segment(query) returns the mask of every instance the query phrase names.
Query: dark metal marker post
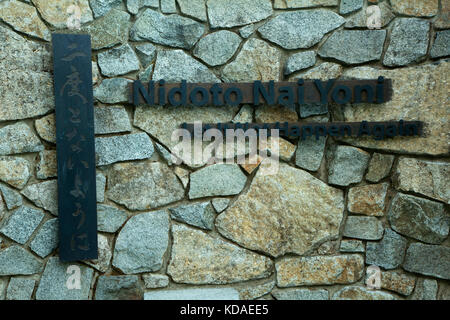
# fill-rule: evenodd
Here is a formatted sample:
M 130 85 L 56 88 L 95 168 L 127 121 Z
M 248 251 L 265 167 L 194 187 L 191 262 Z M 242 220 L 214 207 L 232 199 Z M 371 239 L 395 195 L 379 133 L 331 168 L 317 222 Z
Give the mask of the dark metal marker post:
M 59 226 L 59 255 L 61 261 L 76 261 L 94 259 L 98 258 L 97 237 L 96 180 L 93 103 L 91 51 L 91 40 L 89 35 L 59 34 L 52 34 L 53 49 L 54 83 L 56 114 L 57 157 L 58 167 L 58 204 Z

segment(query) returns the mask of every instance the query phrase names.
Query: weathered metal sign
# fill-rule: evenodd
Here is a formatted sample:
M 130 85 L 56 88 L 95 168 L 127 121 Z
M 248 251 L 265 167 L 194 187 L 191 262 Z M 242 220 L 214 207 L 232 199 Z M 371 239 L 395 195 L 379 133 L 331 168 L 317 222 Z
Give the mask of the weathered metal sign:
M 89 35 L 60 34 L 52 34 L 54 74 L 54 87 L 56 114 L 57 157 L 58 167 L 58 204 L 59 226 L 59 256 L 62 261 L 75 261 L 93 259 L 98 258 L 97 236 L 96 179 L 94 132 L 93 99 L 91 56 L 91 41 Z

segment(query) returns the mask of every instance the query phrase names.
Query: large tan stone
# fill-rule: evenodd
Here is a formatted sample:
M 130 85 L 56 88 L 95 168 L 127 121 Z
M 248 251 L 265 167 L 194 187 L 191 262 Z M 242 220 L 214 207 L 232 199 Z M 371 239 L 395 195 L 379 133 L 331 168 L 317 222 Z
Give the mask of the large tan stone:
M 413 192 L 422 194 L 437 200 L 439 200 L 450 204 L 450 163 L 441 161 L 428 161 L 415 159 L 413 158 L 401 157 L 399 160 L 394 178 L 396 188 L 400 190 Z
M 381 273 L 381 288 L 396 292 L 406 296 L 410 295 L 414 289 L 416 281 L 416 277 L 410 275 L 402 272 L 394 271 L 385 271 Z
M 40 19 L 34 7 L 26 4 L 19 1 L 12 1 L 8 0 L 0 3 L 0 20 L 2 20 L 6 23 L 10 25 L 16 30 L 38 38 L 40 38 L 49 41 L 51 36 L 50 32 L 46 26 Z
M 218 237 L 181 225 L 172 225 L 172 231 L 173 241 L 172 254 L 168 269 L 168 273 L 175 282 L 195 284 L 223 284 L 262 278 L 268 277 L 273 271 L 273 262 L 268 258 L 224 241 Z
M 333 295 L 333 300 L 395 300 L 396 298 L 392 295 L 386 292 L 378 290 L 371 290 L 361 286 L 348 286 L 350 287 L 345 287 L 338 291 Z
M 416 120 L 423 121 L 425 125 L 423 137 L 399 137 L 383 140 L 375 140 L 371 137 L 365 138 L 346 138 L 345 140 L 354 145 L 376 149 L 415 154 L 442 155 L 449 153 L 450 128 L 450 114 L 448 106 L 448 88 L 450 77 L 450 63 L 445 60 L 437 64 L 431 64 L 414 67 L 389 70 L 381 70 L 369 67 L 360 67 L 349 70 L 342 76 L 359 79 L 375 79 L 381 76 L 393 80 L 393 95 L 392 100 L 383 104 L 373 104 L 347 105 L 343 106 L 343 120 L 351 122 L 367 121 Z
M 263 170 L 258 171 L 248 191 L 240 196 L 228 209 L 217 218 L 216 225 L 221 234 L 247 248 L 262 251 L 276 257 L 287 253 L 306 254 L 325 241 L 337 238 L 343 215 L 344 204 L 342 191 L 328 186 L 305 171 L 280 163 L 278 172 L 274 175 L 265 175 Z
M 422 17 L 430 17 L 435 16 L 438 12 L 439 4 L 439 0 L 390 0 L 392 7 L 396 13 L 404 15 Z
M 51 71 L 51 56 L 48 47 L 40 43 L 27 40 L 20 35 L 12 31 L 5 27 L 0 26 L 0 82 L 2 85 L 0 92 L 0 121 L 7 120 L 13 120 L 29 118 L 48 113 L 54 107 L 53 88 L 53 84 Z
M 46 141 L 53 143 L 56 143 L 56 132 L 55 115 L 56 114 L 52 113 L 50 114 L 45 116 L 39 119 L 35 120 L 35 127 L 37 132 L 40 137 Z
M 29 179 L 31 174 L 28 161 L 24 159 L 17 157 L 0 157 L 0 181 L 3 181 L 14 187 L 21 189 L 25 186 Z
M 383 216 L 385 204 L 385 200 L 389 184 L 387 183 L 383 183 L 381 184 L 369 185 L 354 187 L 349 190 L 348 197 L 348 210 L 353 213 L 357 213 L 364 214 L 370 216 Z
M 349 255 L 327 256 L 297 257 L 291 257 L 280 260 L 276 263 L 277 279 L 277 283 L 278 287 L 286 287 L 306 285 L 319 285 L 340 284 L 353 283 L 357 281 L 362 277 L 364 270 L 364 260 L 362 256 L 355 254 Z
M 234 82 L 251 82 L 257 80 L 266 81 L 273 80 L 277 81 L 279 79 L 281 72 L 280 60 L 281 56 L 280 51 L 272 47 L 262 40 L 256 39 L 251 39 L 246 42 L 235 60 L 223 68 L 223 76 L 227 81 Z

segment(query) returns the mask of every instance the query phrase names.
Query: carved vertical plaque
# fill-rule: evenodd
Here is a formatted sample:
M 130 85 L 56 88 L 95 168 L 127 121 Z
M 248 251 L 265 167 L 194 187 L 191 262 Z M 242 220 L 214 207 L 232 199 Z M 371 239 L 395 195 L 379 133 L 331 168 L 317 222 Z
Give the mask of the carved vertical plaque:
M 91 40 L 89 35 L 59 34 L 52 34 L 54 74 L 54 86 L 56 113 L 56 130 L 58 173 L 59 254 L 61 261 L 76 261 L 94 259 L 98 258 L 97 237 L 96 183 L 93 100 L 91 52 Z

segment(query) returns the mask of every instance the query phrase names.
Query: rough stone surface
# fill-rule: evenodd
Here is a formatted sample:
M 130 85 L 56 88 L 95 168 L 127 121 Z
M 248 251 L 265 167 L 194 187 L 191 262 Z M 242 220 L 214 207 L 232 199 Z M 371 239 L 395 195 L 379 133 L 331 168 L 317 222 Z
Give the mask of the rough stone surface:
M 0 129 L 0 156 L 3 155 L 23 153 L 36 152 L 42 151 L 44 147 L 37 136 L 33 133 L 28 125 L 22 122 L 19 122 L 15 124 L 8 125 Z M 13 141 L 15 143 L 10 143 Z
M 0 184 L 0 190 L 3 196 L 3 199 L 5 203 L 8 210 L 11 210 L 18 207 L 22 205 L 22 198 L 20 194 L 20 193 L 13 189 L 8 187 L 5 185 Z
M 413 293 L 411 297 L 412 300 L 436 300 L 438 291 L 438 284 L 436 280 L 432 279 L 428 279 L 420 278 L 417 282 Z M 447 300 L 449 299 L 444 299 Z
M 433 45 L 431 49 L 430 54 L 432 58 L 437 58 L 446 56 L 450 55 L 450 30 L 444 30 L 446 31 L 437 32 L 436 35 Z
M 238 109 L 234 107 L 214 107 L 210 106 L 206 108 L 192 107 L 154 106 L 150 108 L 144 105 L 136 108 L 134 119 L 134 125 L 142 129 L 158 140 L 163 144 L 170 149 L 170 151 L 181 158 L 187 165 L 192 165 L 197 162 L 192 159 L 177 152 L 175 148 L 178 144 L 178 140 L 172 142 L 171 137 L 175 130 L 179 128 L 182 123 L 193 123 L 196 121 L 201 121 L 204 123 L 219 123 L 230 122 Z M 207 81 L 197 81 L 187 80 L 190 82 L 209 82 Z M 180 77 L 184 76 L 180 73 Z
M 399 233 L 421 241 L 433 244 L 440 244 L 447 238 L 449 231 L 450 216 L 445 211 L 444 205 L 441 203 L 409 195 L 398 193 L 392 201 L 388 214 L 389 221 L 393 229 Z
M 207 21 L 206 8 L 205 0 L 177 0 L 179 6 L 182 13 L 186 15 L 197 19 L 203 21 Z
M 21 189 L 25 186 L 29 179 L 31 174 L 30 172 L 29 163 L 27 160 L 17 157 L 0 157 L 0 180 L 16 188 Z
M 120 103 L 127 102 L 128 100 L 129 91 L 128 86 L 132 81 L 128 79 L 122 78 L 114 78 L 112 79 L 104 79 L 98 87 L 94 88 L 94 97 L 100 101 L 104 103 Z
M 106 165 L 122 161 L 147 159 L 153 156 L 154 148 L 151 140 L 146 133 L 137 133 L 133 134 L 109 137 L 101 137 L 95 139 L 95 145 L 97 160 L 96 162 L 98 166 Z
M 394 155 L 387 155 L 378 153 L 374 153 L 370 161 L 367 174 L 366 174 L 365 178 L 367 181 L 375 183 L 378 182 L 389 175 L 392 165 L 394 161 L 395 157 Z
M 49 41 L 51 37 L 50 32 L 44 23 L 40 19 L 35 8 L 34 7 L 18 1 L 12 1 L 8 0 L 4 1 L 0 4 L 0 20 L 12 26 L 16 31 L 22 32 L 31 36 L 43 39 Z M 25 15 L 28 19 L 23 19 Z
M 26 278 L 11 277 L 7 290 L 6 296 L 6 300 L 30 300 L 37 280 Z
M 268 258 L 257 254 L 224 241 L 218 237 L 206 234 L 204 232 L 180 225 L 172 225 L 172 234 L 173 238 L 172 253 L 171 259 L 167 271 L 174 281 L 179 283 L 202 284 L 223 284 L 262 278 L 268 277 L 272 273 L 273 265 L 272 261 Z
M 292 108 L 290 108 L 278 105 L 274 105 L 272 106 L 263 104 L 263 105 L 256 107 L 255 112 L 255 123 L 268 123 L 283 122 L 287 121 L 290 122 L 294 122 L 298 121 L 298 115 L 296 111 Z
M 211 230 L 213 229 L 215 214 L 214 210 L 210 202 L 202 202 L 193 204 L 185 205 L 169 209 L 172 218 L 178 221 L 182 222 L 204 229 Z
M 241 36 L 242 37 L 246 39 L 250 37 L 254 32 L 255 30 L 255 26 L 252 24 L 243 27 L 239 29 L 239 33 Z
M 110 11 L 112 9 L 120 5 L 122 1 L 120 0 L 89 0 L 90 2 L 91 7 L 94 14 L 95 18 L 97 18 L 104 15 Z
M 366 67 L 354 68 L 344 73 L 344 77 L 360 79 L 375 79 L 380 76 L 391 79 L 393 83 L 393 96 L 391 101 L 383 104 L 359 104 L 357 108 L 350 105 L 343 108 L 344 117 L 338 120 L 343 121 L 355 122 L 364 121 L 388 121 L 395 119 L 422 121 L 427 124 L 424 137 L 398 137 L 378 141 L 371 138 L 346 138 L 345 141 L 357 146 L 361 146 L 374 149 L 404 153 L 439 155 L 448 153 L 448 132 L 450 132 L 450 123 L 446 120 L 448 116 L 448 110 L 446 106 L 448 102 L 448 93 L 447 76 L 450 72 L 450 63 L 444 61 L 438 64 L 429 64 L 416 67 L 388 70 L 383 70 Z
M 318 141 L 315 137 L 309 137 L 305 139 L 299 139 L 295 159 L 295 164 L 300 168 L 312 171 L 317 171 L 321 165 L 326 145 L 327 137 L 319 137 Z
M 168 82 L 181 82 L 181 80 L 185 80 L 188 82 L 206 83 L 211 82 L 219 82 L 219 80 L 207 67 L 191 57 L 181 50 L 168 50 L 164 51 L 159 51 L 153 76 L 153 80 L 157 81 L 163 79 Z
M 177 15 L 164 15 L 151 9 L 147 9 L 144 13 L 140 15 L 131 29 L 130 36 L 132 40 L 137 41 L 148 40 L 160 44 L 178 48 L 183 48 L 188 49 L 192 48 L 205 31 L 205 27 L 194 20 Z
M 129 44 L 125 44 L 121 46 L 98 54 L 98 63 L 102 74 L 106 76 L 111 77 L 122 75 L 135 71 L 139 70 L 139 61 L 137 56 Z
M 349 189 L 348 198 L 348 208 L 349 212 L 363 214 L 370 216 L 383 216 L 384 212 L 386 195 L 390 183 L 380 183 L 382 184 L 369 185 L 354 187 Z
M 434 22 L 435 27 L 441 29 L 446 29 L 450 28 L 450 1 L 448 0 L 441 0 L 441 4 L 442 8 L 440 13 L 437 18 Z
M 176 5 L 176 0 L 160 0 L 161 10 L 164 13 L 175 13 L 177 12 Z
M 169 166 L 173 165 L 174 162 L 173 161 L 172 154 L 165 148 L 161 145 L 157 143 L 155 143 L 156 149 L 159 154 L 166 162 Z
M 241 39 L 238 35 L 230 31 L 222 30 L 209 34 L 201 39 L 196 46 L 193 52 L 194 55 L 202 60 L 209 65 L 214 66 L 225 64 L 234 54 L 238 48 L 241 41 Z
M 28 275 L 38 273 L 42 271 L 43 263 L 30 253 L 20 246 L 16 245 L 13 245 L 5 249 L 0 250 L 0 276 L 9 275 Z
M 156 57 L 157 52 L 155 46 L 149 43 L 145 44 L 135 46 L 136 53 L 140 60 L 142 65 L 146 67 L 152 63 Z
M 256 174 L 248 191 L 240 196 L 229 208 L 216 219 L 216 226 L 221 234 L 247 248 L 262 251 L 276 257 L 288 253 L 304 254 L 310 251 L 314 247 L 327 240 L 338 237 L 340 224 L 343 216 L 343 196 L 342 191 L 328 186 L 308 173 L 281 163 L 277 175 L 267 176 L 261 171 Z M 273 194 L 284 195 L 281 197 L 272 197 Z
M 126 274 L 147 272 L 159 270 L 162 266 L 163 260 L 163 256 L 166 251 L 168 246 L 169 230 L 169 218 L 166 211 L 163 210 L 159 211 L 139 214 L 130 218 L 119 234 L 116 241 L 113 262 L 113 266 L 119 269 Z
M 347 19 L 345 26 L 347 28 L 367 28 L 367 23 L 368 19 L 372 14 L 368 14 L 366 10 L 361 10 L 353 15 Z M 387 2 L 381 2 L 376 5 L 380 8 L 381 20 L 381 27 L 383 28 L 391 22 L 395 17 L 393 13 L 391 8 Z
M 232 288 L 195 288 L 191 289 L 181 289 L 167 290 L 149 291 L 144 294 L 144 300 L 239 300 L 239 293 L 236 289 Z
M 91 35 L 91 41 L 92 49 L 97 50 L 105 48 L 109 48 L 117 44 L 126 42 L 128 38 L 128 28 L 130 20 L 130 15 L 123 11 L 113 9 L 105 15 L 86 26 L 81 29 L 82 31 Z
M 329 300 L 329 292 L 324 289 L 313 290 L 309 289 L 286 289 L 284 290 L 273 290 L 272 295 L 278 300 Z
M 57 180 L 49 180 L 47 181 L 30 185 L 24 189 L 20 192 L 37 206 L 46 210 L 47 210 L 54 215 L 57 215 L 58 211 L 57 196 Z
M 218 199 L 214 199 L 211 201 L 214 208 L 217 212 L 218 213 L 220 213 L 224 211 L 228 206 L 230 202 L 230 199 L 223 198 L 216 198 Z
M 425 20 L 414 18 L 397 18 L 394 22 L 389 45 L 384 57 L 383 64 L 387 66 L 403 66 L 415 62 L 417 62 L 423 59 L 427 53 L 429 39 L 430 23 Z
M 159 8 L 159 1 L 157 0 L 127 0 L 126 2 L 127 8 L 129 12 L 136 15 L 138 12 L 142 7 L 146 7 Z
M 30 244 L 30 249 L 38 255 L 43 258 L 47 257 L 51 253 L 57 248 L 58 244 L 58 230 L 59 228 L 58 219 L 54 218 L 56 219 L 51 219 L 45 222 L 40 229 Z
M 169 284 L 169 277 L 165 275 L 159 274 L 143 274 L 142 277 L 144 282 L 145 288 L 151 289 L 167 287 Z
M 398 267 L 403 261 L 404 256 L 407 243 L 407 240 L 393 231 L 389 229 L 385 229 L 384 236 L 382 240 L 378 242 L 368 242 L 366 246 L 366 264 L 371 265 L 375 265 L 381 267 L 385 269 L 394 269 Z
M 44 150 L 39 153 L 39 159 L 40 159 L 36 167 L 36 175 L 38 179 L 45 179 L 55 177 L 57 176 L 57 157 L 56 150 Z
M 318 53 L 322 58 L 333 58 L 348 64 L 358 64 L 371 61 L 378 60 L 381 58 L 384 43 L 386 36 L 386 30 L 341 30 L 333 33 L 326 41 L 319 50 Z
M 339 13 L 342 14 L 346 14 L 359 10 L 363 7 L 364 0 L 341 0 L 339 9 Z
M 99 204 L 97 207 L 97 217 L 98 231 L 106 232 L 110 233 L 114 233 L 119 230 L 120 227 L 124 224 L 128 217 L 126 212 L 115 207 L 107 205 Z
M 438 161 L 429 161 L 410 158 L 402 157 L 399 160 L 394 177 L 394 183 L 397 189 L 404 191 L 419 193 L 437 200 L 450 204 L 450 163 Z
M 334 294 L 332 299 L 335 300 L 395 300 L 395 297 L 389 293 L 383 291 L 375 290 L 371 290 L 364 287 L 356 286 L 351 286 L 349 287 L 345 287 Z
M 56 114 L 52 113 L 39 119 L 35 120 L 35 127 L 38 134 L 42 139 L 48 142 L 50 142 L 54 144 L 56 143 L 56 132 L 55 119 L 55 115 Z
M 291 55 L 288 59 L 285 67 L 284 74 L 287 75 L 300 70 L 308 68 L 314 65 L 316 61 L 315 52 L 313 51 L 304 51 L 306 52 L 302 52 Z
M 26 206 L 22 206 L 11 213 L 8 219 L 4 221 L 0 229 L 0 233 L 17 242 L 23 244 L 28 241 L 30 237 L 42 220 L 44 216 L 43 212 Z
M 403 266 L 404 269 L 408 271 L 443 279 L 450 280 L 450 268 L 448 267 L 450 264 L 450 248 L 445 246 L 430 245 L 419 243 L 413 243 L 408 248 Z
M 68 11 L 69 7 L 75 3 L 71 0 L 56 0 L 52 1 L 44 0 L 31 0 L 37 9 L 44 20 L 54 27 L 60 29 L 67 28 L 67 24 L 69 19 L 71 15 Z M 92 12 L 89 5 L 88 0 L 80 0 L 76 2 L 79 8 L 81 13 L 80 21 L 82 25 L 93 20 Z
M 96 176 L 96 198 L 97 202 L 104 202 L 104 197 L 106 185 L 106 178 L 102 173 L 98 173 Z
M 120 276 L 100 276 L 98 280 L 95 295 L 95 300 L 142 300 L 143 293 L 143 289 L 139 282 L 138 276 L 132 275 Z
M 289 78 L 289 81 L 294 81 L 301 78 L 304 79 L 318 79 L 324 81 L 337 78 L 342 74 L 343 69 L 341 65 L 334 63 L 328 62 L 324 62 L 318 66 L 313 68 L 306 72 L 294 76 Z M 322 114 L 327 112 L 322 112 L 320 113 L 314 113 L 317 114 Z M 306 117 L 308 115 L 302 115 L 302 117 Z
M 347 237 L 360 239 L 367 240 L 378 240 L 382 238 L 383 234 L 383 227 L 381 222 L 376 217 L 354 216 L 348 216 L 343 233 L 343 235 Z
M 110 173 L 108 179 L 108 187 L 107 194 L 108 198 L 120 204 L 124 205 L 131 210 L 145 210 L 155 208 L 161 206 L 180 200 L 184 197 L 184 189 L 173 172 L 166 165 L 161 163 L 141 162 L 137 163 L 131 163 L 115 164 Z
M 363 241 L 359 240 L 342 240 L 340 244 L 340 252 L 360 253 L 366 252 L 365 251 L 365 247 Z
M 89 291 L 90 289 L 94 271 L 90 268 L 82 265 L 74 264 L 73 262 L 65 263 L 60 262 L 58 257 L 50 257 L 43 272 L 36 294 L 36 300 L 87 300 L 89 297 Z M 77 290 L 69 290 L 66 285 L 68 278 L 67 269 L 70 265 L 74 265 L 80 268 L 80 279 L 81 289 Z
M 237 194 L 241 192 L 244 187 L 247 180 L 245 175 L 236 164 L 216 164 L 214 165 L 208 166 L 195 172 L 190 175 L 190 183 L 189 198 L 192 199 L 210 196 L 224 196 Z
M 438 11 L 438 7 L 439 5 L 438 0 L 391 0 L 391 5 L 395 12 L 399 14 L 411 16 L 426 17 L 431 17 L 436 15 Z
M 273 14 L 272 4 L 270 0 L 207 0 L 207 7 L 210 24 L 212 28 L 227 28 L 244 25 L 260 21 L 268 17 Z
M 112 256 L 112 251 L 108 239 L 105 235 L 99 234 L 98 235 L 98 258 L 93 260 L 89 260 L 85 261 L 86 264 L 93 267 L 94 268 L 103 273 L 107 271 L 109 268 L 111 262 Z
M 27 40 L 21 36 L 5 27 L 0 26 L 0 68 L 2 71 L 0 74 L 0 81 L 2 84 L 2 89 L 0 92 L 0 121 L 22 119 L 29 118 L 48 113 L 54 106 L 52 73 L 50 73 L 51 57 L 48 46 Z M 0 150 L 4 147 L 2 142 L 5 138 L 0 136 Z M 4 134 L 4 131 L 8 126 L 0 129 L 0 132 Z M 24 124 L 19 123 L 13 126 L 20 126 Z M 22 89 L 27 87 L 27 91 Z M 34 98 L 39 96 L 39 100 Z
M 295 11 L 282 13 L 277 16 L 258 29 L 259 32 L 263 38 L 277 44 L 286 49 L 291 49 L 308 48 L 319 42 L 325 34 L 337 28 L 345 22 L 344 18 L 329 10 L 318 9 L 314 10 Z
M 370 157 L 368 153 L 360 149 L 348 146 L 343 146 L 339 145 L 336 149 L 331 160 L 328 165 L 328 183 L 343 186 L 347 186 L 353 183 L 358 183 L 361 181 L 367 167 Z
M 98 107 L 94 108 L 95 134 L 106 134 L 113 133 L 126 132 L 131 131 L 131 127 L 129 118 L 125 108 L 122 106 L 109 106 L 105 107 Z
M 288 141 L 282 138 L 268 137 L 267 141 L 267 145 L 266 148 L 271 154 L 273 156 L 277 155 L 279 159 L 283 160 L 284 161 L 289 162 L 293 156 L 296 150 L 296 146 Z M 275 149 L 275 145 L 278 145 L 278 150 L 273 150 Z M 263 149 L 260 144 L 259 150 L 261 151 Z
M 302 8 L 314 7 L 323 6 L 337 6 L 338 4 L 338 0 L 275 0 L 274 3 L 274 8 L 281 9 Z
M 362 277 L 364 270 L 364 261 L 361 255 L 354 254 L 349 255 L 329 256 L 294 257 L 284 258 L 276 263 L 277 277 L 277 287 L 286 287 L 308 285 L 317 285 L 340 284 L 353 283 L 357 281 Z
M 416 281 L 415 277 L 402 272 L 394 271 L 386 271 L 381 273 L 381 288 L 388 290 L 393 291 L 405 296 L 409 296 L 414 289 Z
M 263 283 L 255 285 L 249 285 L 245 287 L 236 289 L 239 291 L 240 299 L 243 300 L 253 300 L 265 295 L 271 292 L 275 285 L 275 281 L 274 280 L 270 280 Z
M 270 46 L 265 42 L 261 40 L 252 38 L 245 43 L 235 60 L 223 68 L 223 77 L 230 82 L 248 82 L 257 80 L 266 81 L 279 79 L 280 69 L 280 51 Z

